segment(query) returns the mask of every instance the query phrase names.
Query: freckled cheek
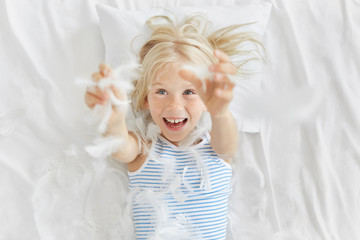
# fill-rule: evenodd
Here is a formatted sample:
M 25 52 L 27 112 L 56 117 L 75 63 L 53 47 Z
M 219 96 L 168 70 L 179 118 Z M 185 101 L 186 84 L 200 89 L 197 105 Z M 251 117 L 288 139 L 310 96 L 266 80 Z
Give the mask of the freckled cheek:
M 196 95 L 197 96 L 194 96 L 187 101 L 189 105 L 191 105 L 192 108 L 201 109 L 205 108 L 205 106 L 203 102 L 200 97 Z
M 205 106 L 203 102 L 202 102 L 200 98 L 199 100 L 193 101 L 188 102 L 187 107 L 188 110 L 192 116 L 196 116 L 197 118 L 201 118 L 200 117 L 205 109 Z
M 165 105 L 166 100 L 164 98 L 150 97 L 148 98 L 149 104 L 150 112 L 155 113 L 161 113 Z

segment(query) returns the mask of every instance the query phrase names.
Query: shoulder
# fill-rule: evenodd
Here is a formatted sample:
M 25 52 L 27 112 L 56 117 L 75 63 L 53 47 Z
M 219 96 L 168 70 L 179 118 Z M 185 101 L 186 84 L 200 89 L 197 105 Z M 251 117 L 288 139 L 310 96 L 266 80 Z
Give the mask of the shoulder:
M 151 147 L 151 142 L 147 141 L 145 141 L 141 139 L 133 133 L 131 134 L 138 139 L 139 144 L 140 152 L 136 158 L 131 162 L 130 161 L 127 165 L 129 173 L 130 172 L 134 172 L 141 168 L 141 167 L 145 162 L 149 154 L 149 151 L 148 151 Z
M 148 154 L 144 154 L 142 153 L 140 154 L 139 154 L 135 160 L 129 163 L 128 164 L 128 171 L 130 172 L 134 172 L 141 168 L 141 167 L 144 163 L 146 160 L 148 156 Z

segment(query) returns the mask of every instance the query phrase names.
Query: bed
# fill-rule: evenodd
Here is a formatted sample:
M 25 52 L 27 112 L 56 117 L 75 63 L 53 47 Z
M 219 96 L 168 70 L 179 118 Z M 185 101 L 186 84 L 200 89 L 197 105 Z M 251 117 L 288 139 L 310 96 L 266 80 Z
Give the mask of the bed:
M 360 113 L 358 106 L 360 102 L 360 0 L 300 1 L 271 0 L 265 3 L 272 5 L 263 40 L 266 51 L 266 62 L 262 70 L 259 91 L 242 106 L 248 106 L 246 114 L 260 117 L 241 128 L 239 149 L 234 168 L 237 172 L 233 184 L 239 187 L 230 200 L 228 239 L 355 240 L 360 238 Z M 156 6 L 170 7 L 262 4 L 263 1 L 229 0 L 207 1 L 138 1 L 94 0 L 77 1 L 61 0 L 49 1 L 1 0 L 0 5 L 0 225 L 0 240 L 39 239 L 132 239 L 133 230 L 127 196 L 122 194 L 127 185 L 124 165 L 111 160 L 85 159 L 83 148 L 92 143 L 96 133 L 92 125 L 84 123 L 89 111 L 84 103 L 84 86 L 76 84 L 76 79 L 87 79 L 106 58 L 106 49 L 97 8 L 99 4 L 123 10 L 144 10 Z

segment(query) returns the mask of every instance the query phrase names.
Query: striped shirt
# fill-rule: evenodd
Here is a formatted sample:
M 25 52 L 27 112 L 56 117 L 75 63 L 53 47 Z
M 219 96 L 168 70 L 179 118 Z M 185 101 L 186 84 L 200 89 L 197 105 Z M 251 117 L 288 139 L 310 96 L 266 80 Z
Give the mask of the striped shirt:
M 133 216 L 137 239 L 212 239 L 221 240 L 226 238 L 228 196 L 231 192 L 231 179 L 232 173 L 230 165 L 216 155 L 209 142 L 209 135 L 200 143 L 185 149 L 176 146 L 159 135 L 157 142 L 152 146 L 148 156 L 141 168 L 134 172 L 129 172 L 129 183 L 132 200 Z

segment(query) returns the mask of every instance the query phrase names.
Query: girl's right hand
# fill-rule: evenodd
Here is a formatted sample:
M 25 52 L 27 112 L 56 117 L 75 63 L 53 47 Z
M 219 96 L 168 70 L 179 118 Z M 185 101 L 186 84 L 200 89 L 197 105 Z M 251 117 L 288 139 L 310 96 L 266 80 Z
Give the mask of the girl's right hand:
M 101 105 L 105 106 L 110 100 L 110 95 L 106 90 L 106 89 L 103 90 L 96 86 L 97 87 L 88 87 L 86 92 L 85 95 L 85 102 L 89 108 L 93 109 L 96 105 Z M 96 82 L 98 82 L 102 79 L 104 78 L 111 77 L 113 73 L 112 72 L 111 68 L 106 64 L 101 64 L 99 67 L 99 72 L 96 72 L 92 74 L 92 80 Z M 123 100 L 124 98 L 123 94 L 114 86 L 110 86 L 111 89 L 114 94 L 119 100 Z M 120 115 L 119 113 L 113 105 L 112 109 L 113 109 L 112 115 L 109 120 L 109 123 L 113 122 Z

